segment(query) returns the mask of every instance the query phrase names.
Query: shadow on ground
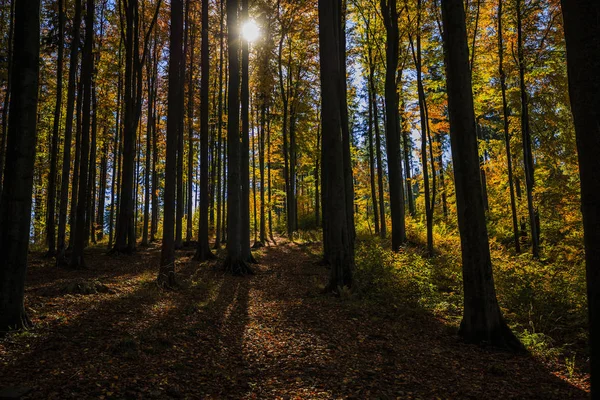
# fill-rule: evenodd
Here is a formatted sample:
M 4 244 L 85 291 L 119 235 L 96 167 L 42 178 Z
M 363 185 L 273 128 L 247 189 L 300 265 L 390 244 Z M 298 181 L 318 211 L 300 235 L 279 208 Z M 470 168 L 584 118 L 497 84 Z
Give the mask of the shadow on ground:
M 130 256 L 112 257 L 91 249 L 89 271 L 54 271 L 35 258 L 28 282 L 27 302 L 36 325 L 32 331 L 10 335 L 0 341 L 0 387 L 31 387 L 28 398 L 62 399 L 101 398 L 129 399 L 142 398 L 308 398 L 380 398 L 538 398 L 545 399 L 586 398 L 587 394 L 555 376 L 531 356 L 519 356 L 462 344 L 445 324 L 425 311 L 379 308 L 359 302 L 321 294 L 320 289 L 327 278 L 326 268 L 317 265 L 318 253 L 313 245 L 299 246 L 281 241 L 280 246 L 261 248 L 255 276 L 242 278 L 225 276 L 216 269 L 218 262 L 199 264 L 190 261 L 191 251 L 180 252 L 179 275 L 183 287 L 176 291 L 159 291 L 152 282 L 158 265 L 158 248 L 151 248 Z M 61 292 L 62 284 L 82 277 L 98 279 L 111 288 L 111 293 L 76 295 Z

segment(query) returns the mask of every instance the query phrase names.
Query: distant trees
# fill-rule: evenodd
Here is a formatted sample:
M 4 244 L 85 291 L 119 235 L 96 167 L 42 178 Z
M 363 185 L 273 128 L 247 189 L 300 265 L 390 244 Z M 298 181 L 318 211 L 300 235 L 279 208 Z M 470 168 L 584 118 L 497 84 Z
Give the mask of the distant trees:
M 511 349 L 522 349 L 521 345 L 504 320 L 497 302 L 493 278 L 479 168 L 476 125 L 475 120 L 464 9 L 463 0 L 445 0 L 442 4 L 442 15 L 444 30 L 444 44 L 450 125 L 450 132 L 456 191 L 458 221 L 461 240 L 464 298 L 464 311 L 459 333 L 468 343 L 490 343 L 494 345 Z
M 0 252 L 3 256 L 0 260 L 0 331 L 25 328 L 31 324 L 23 305 L 30 232 L 34 161 L 36 153 L 38 92 L 40 33 L 40 0 L 20 0 L 15 2 L 13 56 L 11 71 L 10 102 L 10 119 L 8 123 L 7 140 L 6 165 L 11 167 L 6 169 L 0 204 Z
M 570 100 L 576 133 L 581 183 L 581 208 L 583 216 L 588 302 L 590 353 L 591 357 L 591 393 L 593 399 L 600 398 L 600 342 L 598 338 L 600 330 L 600 249 L 597 245 L 600 241 L 600 160 L 600 87 L 600 23 L 600 4 L 594 0 L 584 0 L 572 1 L 562 0 L 562 6 L 566 44 Z

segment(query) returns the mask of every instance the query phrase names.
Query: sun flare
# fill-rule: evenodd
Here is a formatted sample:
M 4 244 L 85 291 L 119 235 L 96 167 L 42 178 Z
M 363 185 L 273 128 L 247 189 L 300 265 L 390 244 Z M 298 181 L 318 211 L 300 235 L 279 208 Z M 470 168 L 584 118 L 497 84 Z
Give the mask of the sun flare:
M 257 40 L 260 35 L 260 30 L 258 26 L 254 20 L 248 20 L 243 24 L 242 29 L 242 36 L 245 40 L 249 42 L 253 42 Z

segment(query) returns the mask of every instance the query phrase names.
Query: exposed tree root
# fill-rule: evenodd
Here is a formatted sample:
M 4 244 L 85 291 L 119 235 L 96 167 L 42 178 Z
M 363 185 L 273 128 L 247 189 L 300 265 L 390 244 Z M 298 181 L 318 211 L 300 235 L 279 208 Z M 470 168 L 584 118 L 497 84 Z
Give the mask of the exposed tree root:
M 218 257 L 208 248 L 204 250 L 198 249 L 197 250 L 193 258 L 194 261 L 202 262 L 216 259 Z
M 253 244 L 252 248 L 254 249 L 258 249 L 261 248 L 265 246 L 262 242 L 263 241 L 257 241 Z
M 239 260 L 232 260 L 228 257 L 223 266 L 225 272 L 235 276 L 239 276 L 254 275 L 254 271 L 251 268 L 245 261 Z

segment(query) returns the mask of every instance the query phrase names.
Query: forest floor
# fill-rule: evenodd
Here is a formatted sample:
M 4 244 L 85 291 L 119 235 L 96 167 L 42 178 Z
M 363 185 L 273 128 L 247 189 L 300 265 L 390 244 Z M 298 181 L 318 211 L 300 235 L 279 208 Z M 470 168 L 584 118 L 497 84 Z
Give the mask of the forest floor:
M 461 343 L 453 329 L 425 310 L 418 312 L 370 304 L 353 299 L 321 294 L 329 272 L 318 264 L 318 245 L 289 243 L 280 238 L 278 245 L 266 247 L 256 252 L 255 276 L 229 277 L 218 270 L 218 261 L 200 264 L 192 261 L 193 249 L 178 251 L 178 276 L 182 286 L 176 291 L 160 291 L 154 283 L 160 254 L 159 247 L 142 248 L 132 256 L 109 256 L 100 248 L 91 248 L 87 254 L 89 269 L 74 271 L 54 268 L 51 261 L 35 254 L 31 256 L 25 304 L 35 325 L 32 330 L 10 334 L 0 340 L 0 397 L 28 391 L 24 398 L 64 399 L 77 398 L 134 399 L 138 398 L 243 399 L 347 399 L 524 398 L 557 399 L 588 398 L 582 382 L 579 387 L 567 382 L 547 365 L 529 355 L 518 355 Z

